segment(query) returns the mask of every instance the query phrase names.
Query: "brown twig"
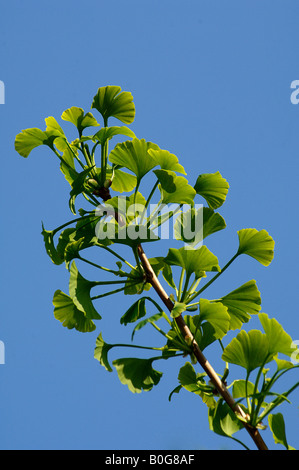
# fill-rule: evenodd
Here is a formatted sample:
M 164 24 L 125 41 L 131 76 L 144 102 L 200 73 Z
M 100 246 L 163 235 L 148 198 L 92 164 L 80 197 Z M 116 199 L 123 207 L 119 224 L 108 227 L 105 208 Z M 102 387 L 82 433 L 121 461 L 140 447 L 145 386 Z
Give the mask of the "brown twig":
M 188 344 L 192 344 L 193 348 L 193 352 L 199 363 L 207 374 L 217 391 L 235 413 L 237 413 L 246 420 L 247 416 L 243 409 L 237 404 L 227 389 L 224 383 L 220 379 L 215 371 L 204 355 L 201 351 L 192 334 L 181 315 L 175 318 L 175 320 L 183 336 Z M 148 282 L 151 284 L 162 301 L 169 311 L 172 311 L 174 304 L 163 288 L 154 272 L 150 263 L 140 243 L 138 246 L 138 254 L 147 277 Z M 250 435 L 259 450 L 268 450 L 267 446 L 259 433 L 258 429 L 243 421 L 244 426 Z

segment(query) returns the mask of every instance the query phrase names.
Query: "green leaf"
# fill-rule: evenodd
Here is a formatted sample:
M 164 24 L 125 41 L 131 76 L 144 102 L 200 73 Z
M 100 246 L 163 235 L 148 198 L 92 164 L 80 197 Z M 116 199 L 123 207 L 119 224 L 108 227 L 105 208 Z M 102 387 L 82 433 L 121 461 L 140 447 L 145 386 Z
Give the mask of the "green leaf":
M 114 176 L 112 182 L 111 188 L 113 191 L 120 192 L 129 192 L 133 190 L 136 186 L 137 179 L 134 175 L 124 172 L 118 169 L 117 168 L 114 172 Z M 106 174 L 107 174 L 107 178 L 109 179 L 111 173 L 112 176 L 112 170 L 110 174 L 109 169 Z
M 93 305 L 92 301 L 90 297 L 90 293 L 91 289 L 97 285 L 97 283 L 86 280 L 79 272 L 74 262 L 73 262 L 70 269 L 70 273 L 69 288 L 70 296 L 76 307 L 80 310 L 85 313 L 86 317 L 90 319 L 95 319 L 99 320 L 101 317 L 96 310 Z
M 204 374 L 196 374 L 194 369 L 190 362 L 186 362 L 184 366 L 180 368 L 178 378 L 180 385 L 188 391 L 194 393 L 202 398 L 204 403 L 209 407 L 215 408 L 216 402 L 211 392 L 210 387 L 207 387 L 203 378 Z
M 176 301 L 171 311 L 171 317 L 174 318 L 178 317 L 179 316 L 185 311 L 186 311 L 186 304 L 179 302 Z
M 189 184 L 187 179 L 181 176 L 177 176 L 173 171 L 167 170 L 161 170 L 154 170 L 154 174 L 155 173 L 160 183 L 160 190 L 162 194 L 162 204 L 178 203 L 179 204 L 193 204 L 193 200 L 196 194 L 194 188 Z
M 196 209 L 192 207 L 187 211 L 182 213 L 177 216 L 174 226 L 174 232 L 176 240 L 181 240 L 193 247 L 194 247 L 200 243 L 208 236 L 216 232 L 225 228 L 226 224 L 222 216 L 209 208 L 203 207 Z
M 63 326 L 69 329 L 75 328 L 77 331 L 85 333 L 95 331 L 96 327 L 92 320 L 86 317 L 85 313 L 78 309 L 71 298 L 60 290 L 57 290 L 54 294 L 53 303 L 54 307 L 54 314 L 55 318 L 61 322 Z
M 114 345 L 109 344 L 104 341 L 102 337 L 102 333 L 100 333 L 96 340 L 96 345 L 94 353 L 94 358 L 99 361 L 101 365 L 105 367 L 107 371 L 112 372 L 112 369 L 109 363 L 108 358 L 108 353 L 111 348 L 113 348 Z
M 276 444 L 282 444 L 288 450 L 296 450 L 292 448 L 288 445 L 288 444 L 286 436 L 285 424 L 283 416 L 280 412 L 276 414 L 270 414 L 268 417 L 269 426 L 272 432 L 274 440 Z
M 203 277 L 205 271 L 220 271 L 217 257 L 210 252 L 206 246 L 203 246 L 197 249 L 185 249 L 184 247 L 177 249 L 170 248 L 166 258 L 164 259 L 167 264 L 179 266 L 186 270 L 186 274 L 190 276 L 193 272 L 196 277 Z
M 69 108 L 63 112 L 61 118 L 66 121 L 73 123 L 77 128 L 80 134 L 81 134 L 84 129 L 88 127 L 95 127 L 100 125 L 91 113 L 89 112 L 84 115 L 84 110 L 81 108 L 73 106 L 74 107 Z
M 70 193 L 69 205 L 70 209 L 74 215 L 76 215 L 75 202 L 76 199 L 78 195 L 85 191 L 85 185 L 86 177 L 91 173 L 92 169 L 93 168 L 87 168 L 78 174 L 78 175 L 71 185 L 72 189 Z
M 242 324 L 248 322 L 250 318 L 250 314 L 256 314 L 260 311 L 261 307 L 261 298 L 260 293 L 256 285 L 256 280 L 251 280 L 235 290 L 218 300 L 226 307 L 231 318 L 230 325 L 230 329 L 236 329 L 241 328 Z
M 170 287 L 175 288 L 176 287 L 173 279 L 171 267 L 166 263 L 163 257 L 152 257 L 154 258 L 149 258 L 149 261 L 152 267 L 152 268 L 158 278 L 159 273 L 162 271 L 162 273 L 163 277 Z
M 238 254 L 246 254 L 254 258 L 259 261 L 262 265 L 267 266 L 271 263 L 274 255 L 274 248 L 275 242 L 265 229 L 260 231 L 254 229 L 243 229 L 237 232 L 239 237 L 239 245 Z
M 153 386 L 158 384 L 161 378 L 162 373 L 152 368 L 152 363 L 155 359 L 154 358 L 148 359 L 127 358 L 124 358 L 113 361 L 113 365 L 116 369 L 118 374 L 119 379 L 123 384 L 128 386 L 129 390 L 133 393 L 141 393 L 142 390 L 146 391 L 150 391 L 153 387 Z
M 129 92 L 121 92 L 121 87 L 117 86 L 107 86 L 105 87 L 100 87 L 97 92 L 93 100 L 91 107 L 97 109 L 102 115 L 105 121 L 111 116 L 115 117 L 125 124 L 129 124 L 133 122 L 135 117 L 135 106 L 133 102 L 133 95 Z
M 179 160 L 178 159 L 175 155 L 170 153 L 169 151 L 165 150 L 157 149 L 159 150 L 150 149 L 148 153 L 156 162 L 156 164 L 160 166 L 162 170 L 169 170 L 180 173 L 187 175 L 182 165 L 179 164 Z
M 53 146 L 53 142 L 57 136 L 51 134 L 43 131 L 37 128 L 31 128 L 24 130 L 16 136 L 15 141 L 15 149 L 19 154 L 25 158 L 27 158 L 32 150 L 37 147 L 41 145 L 48 145 L 51 149 Z
M 59 265 L 61 264 L 65 261 L 57 251 L 54 244 L 54 231 L 49 231 L 45 230 L 43 223 L 42 225 L 42 232 L 41 232 L 43 236 L 46 250 L 49 256 L 54 264 Z
M 220 207 L 225 201 L 228 192 L 229 186 L 228 182 L 222 177 L 218 170 L 215 174 L 203 174 L 199 176 L 194 187 L 197 193 L 203 197 L 204 197 L 208 204 L 211 209 L 216 209 Z
M 45 119 L 46 125 L 46 132 L 49 133 L 53 132 L 53 134 L 58 135 L 60 135 L 65 138 L 65 135 L 63 130 L 56 120 L 53 116 L 49 116 L 49 117 Z
M 262 325 L 269 343 L 269 353 L 276 355 L 278 353 L 284 354 L 290 356 L 291 356 L 294 351 L 293 341 L 291 337 L 285 332 L 283 328 L 278 322 L 275 318 L 269 319 L 268 315 L 264 313 L 259 313 L 259 319 Z
M 211 324 L 215 332 L 215 339 L 222 339 L 229 330 L 230 324 L 230 316 L 228 313 L 228 309 L 224 305 L 210 302 L 209 300 L 204 299 L 200 299 L 199 306 L 200 314 L 199 316 L 200 322 L 206 321 Z
M 269 343 L 266 335 L 258 330 L 252 330 L 248 332 L 242 331 L 226 346 L 222 355 L 222 359 L 227 362 L 235 364 L 245 368 L 249 373 L 256 368 L 261 366 L 265 363 L 270 361 L 274 356 L 269 354 Z
M 148 151 L 151 149 L 156 149 L 160 148 L 157 145 L 150 142 L 147 142 L 143 139 L 140 140 L 135 138 L 131 141 L 127 141 L 116 145 L 108 157 L 110 162 L 130 170 L 136 175 L 138 181 L 140 181 L 151 169 L 157 165 L 156 161 L 150 156 Z
M 236 415 L 227 404 L 222 400 L 224 399 L 219 399 L 215 408 L 209 408 L 209 419 L 210 429 L 221 436 L 230 437 L 235 433 L 243 428 L 242 422 L 238 419 Z
M 253 394 L 255 390 L 255 386 L 252 382 L 243 380 L 244 379 L 239 379 L 241 380 L 235 380 L 233 383 L 233 387 L 232 392 L 234 400 L 235 399 L 243 398 L 247 398 L 246 397 L 248 393 L 248 396 L 253 395 Z
M 135 134 L 132 130 L 125 126 L 113 126 L 109 127 L 104 127 L 99 130 L 93 137 L 93 140 L 99 141 L 101 145 L 104 145 L 106 141 L 112 139 L 113 136 L 117 135 L 121 135 L 133 138 L 137 138 Z
M 145 304 L 146 297 L 139 298 L 126 312 L 122 317 L 121 316 L 120 323 L 126 325 L 129 323 L 132 323 L 145 316 L 146 315 L 146 311 Z

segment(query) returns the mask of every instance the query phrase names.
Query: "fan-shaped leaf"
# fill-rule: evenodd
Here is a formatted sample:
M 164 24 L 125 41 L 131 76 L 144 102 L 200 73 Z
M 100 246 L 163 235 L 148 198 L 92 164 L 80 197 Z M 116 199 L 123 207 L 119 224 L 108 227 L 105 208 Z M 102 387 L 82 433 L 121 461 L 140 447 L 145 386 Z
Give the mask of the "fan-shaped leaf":
M 224 350 L 222 357 L 224 361 L 238 365 L 245 368 L 249 372 L 269 361 L 273 358 L 273 354 L 269 354 L 269 343 L 266 335 L 258 330 L 252 330 L 248 332 L 241 331 L 228 345 Z
M 19 154 L 25 158 L 27 158 L 32 150 L 37 147 L 41 145 L 47 145 L 52 149 L 53 142 L 57 136 L 50 133 L 45 132 L 37 128 L 31 128 L 24 130 L 16 136 L 15 141 L 15 149 Z
M 91 107 L 97 109 L 103 116 L 105 123 L 109 117 L 112 116 L 118 119 L 125 124 L 129 124 L 133 122 L 135 117 L 135 106 L 133 102 L 133 97 L 131 93 L 126 91 L 121 92 L 121 87 L 117 86 L 108 86 L 104 87 L 100 87 L 97 92 L 93 100 Z
M 205 271 L 220 271 L 217 257 L 210 252 L 206 246 L 203 246 L 197 249 L 183 249 L 185 248 L 176 249 L 170 248 L 167 257 L 164 259 L 167 264 L 179 266 L 186 270 L 186 274 L 190 275 L 195 272 L 196 277 L 203 277 Z
M 81 134 L 84 129 L 88 127 L 95 127 L 100 125 L 92 114 L 93 113 L 87 112 L 89 113 L 84 114 L 84 110 L 81 108 L 73 106 L 73 107 L 69 108 L 63 112 L 61 118 L 66 121 L 68 121 L 74 124 L 77 128 L 80 134 Z
M 120 323 L 123 324 L 127 325 L 128 323 L 132 323 L 145 316 L 146 315 L 146 311 L 145 304 L 146 297 L 142 297 L 135 302 L 120 319 Z
M 129 390 L 134 393 L 141 393 L 142 390 L 146 391 L 150 391 L 153 387 L 153 386 L 158 384 L 161 378 L 162 373 L 152 368 L 153 359 L 122 358 L 117 360 L 113 361 L 113 365 L 116 369 L 118 374 L 119 379 L 123 384 L 128 386 Z
M 197 209 L 192 207 L 187 211 L 178 215 L 174 225 L 174 232 L 176 240 L 181 240 L 193 247 L 194 247 L 200 243 L 208 236 L 216 232 L 225 228 L 226 224 L 222 216 L 209 208 L 201 207 Z
M 58 289 L 54 294 L 53 302 L 54 306 L 54 314 L 55 318 L 61 322 L 63 326 L 69 329 L 75 328 L 77 331 L 85 333 L 95 331 L 96 327 L 92 320 L 86 317 L 85 313 L 78 309 L 70 297 Z
M 187 179 L 181 176 L 177 176 L 173 171 L 161 169 L 162 170 L 154 170 L 154 174 L 155 173 L 160 183 L 160 188 L 162 195 L 162 203 L 165 204 L 175 203 L 182 204 L 193 204 L 193 200 L 196 194 L 194 188 L 189 184 Z
M 239 241 L 239 245 L 238 254 L 246 254 L 254 258 L 259 261 L 262 265 L 267 266 L 271 263 L 274 255 L 274 248 L 275 242 L 265 229 L 260 231 L 254 229 L 243 229 L 238 231 Z
M 228 192 L 229 186 L 228 182 L 222 177 L 218 170 L 215 174 L 203 174 L 199 176 L 194 187 L 197 193 L 203 197 L 204 197 L 208 204 L 211 209 L 216 209 L 220 207 L 225 201 Z
M 260 293 L 256 285 L 256 280 L 251 280 L 235 290 L 218 300 L 226 307 L 231 318 L 230 325 L 230 329 L 234 329 L 241 328 L 242 324 L 248 322 L 250 318 L 250 314 L 256 314 L 260 311 L 261 307 L 261 298 Z
M 159 150 L 149 149 L 149 154 L 156 162 L 161 168 L 161 169 L 174 171 L 175 172 L 181 173 L 186 175 L 186 173 L 182 165 L 179 164 L 179 160 L 178 159 L 175 155 L 170 153 L 169 151 L 165 150 L 157 149 Z
M 291 337 L 285 332 L 283 328 L 278 322 L 275 318 L 270 319 L 266 313 L 260 313 L 259 318 L 267 337 L 269 344 L 269 352 L 275 354 L 279 353 L 291 356 L 294 351 L 293 341 Z
M 147 142 L 143 139 L 140 140 L 135 138 L 131 141 L 127 141 L 116 145 L 108 157 L 110 162 L 130 170 L 136 175 L 138 181 L 153 168 L 157 165 L 156 161 L 150 156 L 148 151 L 151 149 L 160 149 L 157 145 L 150 142 Z

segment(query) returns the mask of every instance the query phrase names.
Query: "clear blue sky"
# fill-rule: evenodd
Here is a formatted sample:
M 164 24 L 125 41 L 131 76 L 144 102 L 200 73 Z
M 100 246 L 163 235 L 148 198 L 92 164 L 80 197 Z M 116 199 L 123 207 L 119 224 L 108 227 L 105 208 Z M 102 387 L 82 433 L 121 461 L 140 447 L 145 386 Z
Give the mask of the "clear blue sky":
M 97 324 L 97 331 L 86 335 L 65 329 L 53 316 L 52 296 L 56 288 L 68 292 L 68 274 L 64 267 L 54 266 L 46 255 L 40 233 L 42 219 L 47 229 L 55 228 L 71 217 L 67 205 L 69 190 L 55 158 L 46 148 L 36 149 L 26 161 L 14 151 L 14 136 L 27 127 L 44 127 L 44 118 L 53 115 L 59 120 L 62 112 L 73 104 L 88 110 L 99 85 L 119 85 L 133 94 L 136 107 L 136 118 L 132 128 L 138 137 L 147 139 L 176 154 L 187 171 L 191 182 L 201 173 L 220 171 L 231 185 L 227 201 L 220 212 L 227 222 L 227 230 L 207 240 L 208 246 L 219 258 L 222 265 L 235 253 L 238 229 L 250 227 L 267 230 L 276 241 L 275 259 L 267 269 L 250 258 L 239 259 L 216 287 L 217 292 L 229 292 L 248 280 L 255 279 L 262 294 L 262 310 L 279 321 L 294 340 L 298 340 L 298 197 L 299 105 L 290 104 L 291 82 L 299 79 L 299 6 L 296 0 L 205 1 L 199 0 L 92 1 L 76 2 L 68 0 L 47 2 L 11 0 L 1 7 L 0 78 L 5 84 L 5 105 L 0 105 L 1 193 L 1 304 L 0 339 L 5 343 L 6 363 L 0 366 L 0 449 L 240 449 L 234 443 L 211 433 L 208 428 L 207 410 L 199 398 L 183 391 L 169 403 L 168 394 L 177 384 L 178 368 L 184 363 L 158 365 L 164 374 L 159 385 L 152 392 L 133 395 L 118 380 L 116 372 L 109 374 L 92 358 L 96 338 L 101 330 L 107 342 L 129 341 L 131 330 L 119 327 L 119 319 L 132 299 L 118 295 L 116 304 L 106 300 L 97 306 L 104 319 Z M 293 404 L 284 406 L 289 443 L 298 449 L 298 394 L 290 397 Z M 218 347 L 206 353 L 216 369 L 220 364 Z M 151 341 L 151 332 L 140 333 L 140 341 Z M 273 448 L 272 438 L 267 430 L 263 436 Z M 245 433 L 239 437 L 249 445 L 250 441 Z M 254 318 L 251 324 L 254 329 L 258 324 Z

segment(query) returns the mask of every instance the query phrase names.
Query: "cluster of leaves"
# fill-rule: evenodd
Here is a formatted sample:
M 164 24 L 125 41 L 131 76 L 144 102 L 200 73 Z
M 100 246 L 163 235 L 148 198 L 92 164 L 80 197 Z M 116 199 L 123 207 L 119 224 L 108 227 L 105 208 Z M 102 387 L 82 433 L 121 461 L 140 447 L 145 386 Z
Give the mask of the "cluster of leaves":
M 26 129 L 16 136 L 15 149 L 22 157 L 27 157 L 34 148 L 46 144 L 60 160 L 60 170 L 71 187 L 69 201 L 70 210 L 76 217 L 53 230 L 42 229 L 46 251 L 55 265 L 64 263 L 70 274 L 68 295 L 57 289 L 53 299 L 55 317 L 64 327 L 82 332 L 92 332 L 101 316 L 93 303 L 98 299 L 122 291 L 127 295 L 138 295 L 137 299 L 119 320 L 124 326 L 134 324 L 131 341 L 142 327 L 151 326 L 164 338 L 164 347 L 149 347 L 132 344 L 107 344 L 100 333 L 96 341 L 95 358 L 110 372 L 115 368 L 121 382 L 133 392 L 149 391 L 160 382 L 162 373 L 153 367 L 153 362 L 190 355 L 190 359 L 180 369 L 178 376 L 179 384 L 169 397 L 183 389 L 199 396 L 207 406 L 211 430 L 219 434 L 230 437 L 243 427 L 244 418 L 235 414 L 217 394 L 205 373 L 196 373 L 193 366 L 196 362 L 190 343 L 183 336 L 177 325 L 176 317 L 183 317 L 202 352 L 217 340 L 221 348 L 224 370 L 222 381 L 226 383 L 230 364 L 241 366 L 246 372 L 245 377 L 230 384 L 233 396 L 246 412 L 248 424 L 263 429 L 266 416 L 275 440 L 289 448 L 284 431 L 284 421 L 281 413 L 272 413 L 277 406 L 288 400 L 288 396 L 299 384 L 280 394 L 273 391 L 273 387 L 284 374 L 296 367 L 290 360 L 277 358 L 279 353 L 291 357 L 296 347 L 291 338 L 276 320 L 261 312 L 261 297 L 255 281 L 251 280 L 229 293 L 224 293 L 217 299 L 202 298 L 202 294 L 240 255 L 247 254 L 266 267 L 272 262 L 274 251 L 274 240 L 266 231 L 249 228 L 238 231 L 238 246 L 232 258 L 221 269 L 217 257 L 203 243 L 206 237 L 226 228 L 225 220 L 217 211 L 226 200 L 229 185 L 219 172 L 199 175 L 193 186 L 187 179 L 185 170 L 175 155 L 153 143 L 136 137 L 133 131 L 126 126 L 134 122 L 135 108 L 131 93 L 122 91 L 118 86 L 99 87 L 90 107 L 100 113 L 104 124 L 102 128 L 92 113 L 77 107 L 72 107 L 63 112 L 61 118 L 75 125 L 79 137 L 69 142 L 62 128 L 53 116 L 46 118 L 46 130 Z M 152 286 L 138 257 L 138 247 L 143 243 L 158 241 L 157 229 L 175 215 L 174 233 L 178 243 L 183 242 L 186 246 L 169 249 L 167 254 L 148 259 L 155 273 L 167 283 L 174 306 L 169 315 L 163 306 L 146 293 Z M 110 364 L 108 354 L 111 349 L 125 347 L 154 350 L 156 355 L 147 359 L 127 357 L 116 359 Z M 104 250 L 115 259 L 117 268 L 113 269 L 98 264 L 82 255 L 90 247 Z M 94 266 L 103 273 L 113 276 L 110 280 L 91 281 L 84 278 L 78 269 L 75 260 Z M 246 332 L 243 327 L 253 315 L 258 315 L 264 332 L 257 330 Z M 143 196 L 140 189 L 145 177 L 150 174 L 155 180 L 147 198 Z M 119 254 L 118 244 L 126 245 L 133 257 L 132 263 Z M 231 330 L 241 330 L 224 348 L 222 341 Z M 88 208 L 76 210 L 76 199 L 81 195 L 88 203 Z M 109 152 L 109 143 L 115 136 L 129 139 L 119 143 Z M 112 290 L 92 295 L 91 290 L 104 286 L 112 286 Z M 108 120 L 111 116 L 126 125 L 108 127 Z M 149 215 L 148 210 L 152 198 L 158 194 L 159 201 Z M 276 364 L 276 369 L 271 378 L 265 365 Z M 199 219 L 202 229 L 188 236 Z M 195 197 L 204 203 L 199 209 L 195 205 Z M 162 210 L 169 204 L 176 204 L 176 209 Z M 90 128 L 98 128 L 88 135 L 82 133 Z M 254 371 L 256 375 L 254 382 L 249 381 Z M 155 313 L 148 314 L 149 303 Z M 182 210 L 184 204 L 189 206 L 187 213 Z M 59 232 L 58 242 L 53 240 Z M 117 193 L 112 198 L 111 191 Z

